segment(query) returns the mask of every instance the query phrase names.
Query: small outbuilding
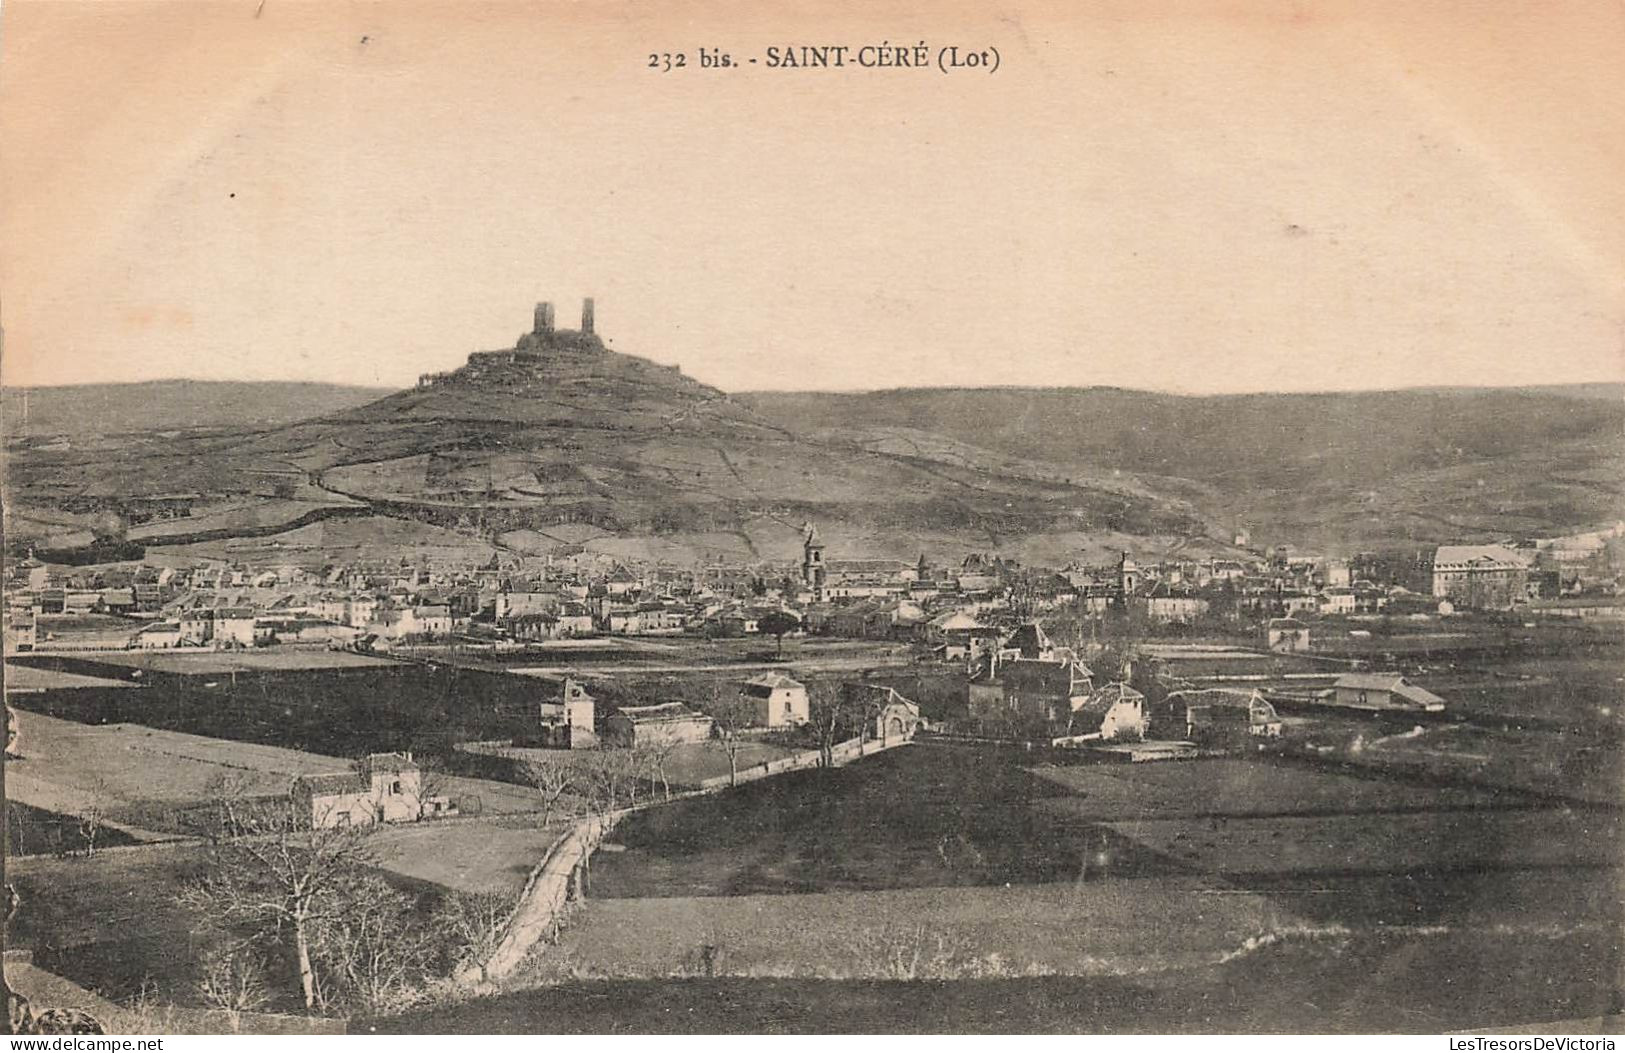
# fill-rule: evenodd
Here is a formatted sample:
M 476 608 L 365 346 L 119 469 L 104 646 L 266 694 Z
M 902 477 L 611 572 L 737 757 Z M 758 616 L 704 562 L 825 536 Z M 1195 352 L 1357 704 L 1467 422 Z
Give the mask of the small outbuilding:
M 677 701 L 649 706 L 621 707 L 607 718 L 605 738 L 608 744 L 628 748 L 661 743 L 679 743 L 704 742 L 710 737 L 713 720 Z
M 1333 684 L 1332 700 L 1336 705 L 1365 709 L 1387 709 L 1438 712 L 1445 708 L 1445 700 L 1429 691 L 1411 683 L 1398 672 L 1346 673 Z

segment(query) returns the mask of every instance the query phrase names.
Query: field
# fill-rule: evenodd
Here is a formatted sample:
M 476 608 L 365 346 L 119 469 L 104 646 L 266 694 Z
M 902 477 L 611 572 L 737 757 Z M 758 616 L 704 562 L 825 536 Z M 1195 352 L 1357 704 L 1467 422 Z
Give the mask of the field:
M 1475 785 L 1581 804 L 1618 804 L 1625 775 L 1625 743 L 1605 733 L 1504 730 L 1457 724 L 1410 724 L 1406 722 L 1375 722 L 1353 718 L 1318 717 L 1292 745 L 1318 762 L 1347 764 L 1352 770 L 1367 769 L 1414 782 L 1422 793 L 1436 792 L 1436 787 L 1470 781 Z
M 1308 771 L 1250 760 L 1215 758 L 1192 763 L 1167 763 L 1132 765 L 1037 765 L 1032 771 L 1067 795 L 1049 803 L 1064 802 L 1066 814 L 1104 822 L 1124 819 L 1147 820 L 1280 815 L 1323 815 L 1452 810 L 1495 806 L 1499 796 L 1494 790 L 1472 787 L 1420 788 L 1390 781 L 1326 771 Z
M 877 1001 L 886 981 L 937 979 L 974 1001 L 1007 976 L 1052 992 L 1029 1018 L 994 1017 L 1010 1030 L 1186 1030 L 1420 1030 L 1580 1016 L 1608 1011 L 1620 960 L 1620 817 L 1615 807 L 1556 808 L 1539 795 L 1466 784 L 1442 786 L 1284 759 L 1215 759 L 1143 765 L 1045 765 L 1024 754 L 925 744 L 875 757 L 838 771 L 797 773 L 630 818 L 594 862 L 588 902 L 559 945 L 534 960 L 530 980 L 588 993 L 601 983 L 664 998 L 632 983 L 724 984 L 773 998 L 772 978 L 795 977 L 812 1002 L 850 997 L 872 1007 L 878 1029 L 938 1030 L 942 1017 L 914 1015 L 930 986 L 894 987 L 889 1006 Z M 516 1021 L 550 995 L 510 994 L 490 1008 Z M 829 1020 L 801 1019 L 791 1030 L 844 1030 L 851 1021 L 831 1006 Z M 1295 997 L 1315 1002 L 1320 1014 L 1309 1017 Z M 699 1009 L 714 1024 L 728 1011 Z M 1092 1011 L 1059 1008 L 1067 997 Z
M 600 977 L 648 977 L 703 974 L 702 946 L 712 947 L 713 968 L 728 975 L 892 979 L 920 953 L 916 979 L 958 979 L 981 975 L 1132 975 L 1215 963 L 1261 932 L 1279 930 L 1293 919 L 1264 895 L 1230 895 L 1188 878 L 1154 878 L 1123 881 L 915 888 L 780 895 L 714 896 L 591 900 L 585 923 L 569 929 L 557 950 L 545 952 L 574 972 Z
M 7 763 L 8 792 L 12 798 L 40 808 L 74 815 L 95 806 L 114 821 L 171 833 L 184 830 L 180 813 L 192 805 L 207 801 L 217 785 L 228 779 L 249 794 L 283 794 L 297 775 L 347 770 L 350 761 L 341 758 L 257 744 L 216 739 L 128 724 L 86 725 L 20 710 L 17 717 L 25 758 Z M 477 798 L 484 815 L 530 812 L 538 807 L 539 795 L 526 787 L 458 776 L 444 776 L 442 791 L 459 800 Z
M 1516 1027 L 1557 1020 L 1576 1022 L 1555 1030 L 1580 1034 L 1616 1034 L 1620 1021 L 1606 998 L 1599 998 L 1593 985 L 1572 983 L 1572 960 L 1607 950 L 1573 936 L 1525 940 L 1517 959 L 1493 970 L 1462 967 L 1506 954 L 1505 937 L 1462 932 L 1440 940 L 1393 934 L 1272 942 L 1220 965 L 1168 973 L 1160 983 L 1144 976 L 1048 976 L 927 982 L 900 980 L 759 979 L 743 977 L 613 980 L 575 980 L 387 1018 L 352 1022 L 355 1033 L 782 1034 L 977 1034 L 1438 1033 L 1465 1028 Z
M 258 565 L 289 563 L 313 570 L 337 562 L 347 563 L 398 558 L 405 552 L 417 560 L 484 562 L 498 550 L 479 537 L 424 523 L 381 516 L 362 517 L 328 519 L 265 537 L 246 537 L 163 546 L 148 552 L 147 561 L 152 564 L 185 566 L 205 560 L 226 560 Z
M 68 854 L 82 852 L 90 845 L 79 816 L 55 813 L 8 798 L 6 805 L 6 854 L 10 857 L 34 854 Z M 104 827 L 96 831 L 96 845 L 98 849 L 135 843 L 135 839 L 121 830 Z
M 445 752 L 452 742 L 509 738 L 533 727 L 538 689 L 525 678 L 484 671 L 387 662 L 314 650 L 259 658 L 260 652 L 199 656 L 204 673 L 186 656 L 147 657 L 123 652 L 107 660 L 81 657 L 21 656 L 17 663 L 95 675 L 129 675 L 121 662 L 158 663 L 145 669 L 142 690 L 81 691 L 21 696 L 12 704 L 85 724 L 128 723 L 210 737 L 350 757 L 391 750 Z M 333 668 L 243 668 L 231 674 L 238 662 L 330 661 L 341 663 Z M 159 667 L 168 660 L 179 660 L 189 672 L 171 672 Z
M 4 667 L 5 693 L 30 693 L 70 689 L 93 688 L 116 688 L 137 686 L 126 680 L 73 673 L 57 669 L 33 667 L 8 663 Z
M 56 859 L 45 855 L 7 861 L 7 880 L 15 884 L 22 900 L 10 943 L 33 949 L 36 963 L 116 1001 L 129 999 L 150 983 L 164 996 L 195 1004 L 195 950 L 190 939 L 194 921 L 175 901 L 175 891 L 199 872 L 204 856 L 201 848 L 145 847 L 102 853 L 93 858 Z
M 155 650 L 98 653 L 93 661 L 107 666 L 184 675 L 216 675 L 242 672 L 338 669 L 378 669 L 399 664 L 387 658 L 326 649 L 322 647 L 297 648 L 283 647 L 252 650 L 182 652 Z
M 451 821 L 387 827 L 373 834 L 367 841 L 368 858 L 382 869 L 403 877 L 465 892 L 497 892 L 516 896 L 550 845 L 564 832 L 565 824 L 557 819 L 543 827 L 533 815 L 508 815 L 478 821 Z
M 707 742 L 685 743 L 674 747 L 665 764 L 665 776 L 673 789 L 694 788 L 707 780 L 726 777 L 730 774 L 729 758 L 714 739 Z M 581 767 L 593 763 L 595 751 L 563 751 L 554 749 L 503 747 L 503 756 Z M 747 773 L 751 767 L 786 757 L 802 751 L 768 742 L 744 740 L 740 742 L 736 760 L 740 773 Z
M 285 531 L 319 510 L 354 507 L 354 503 L 312 490 L 311 496 L 321 495 L 320 499 L 291 500 L 266 498 L 242 503 L 224 504 L 200 508 L 190 517 L 156 520 L 130 528 L 129 540 L 155 545 L 200 535 L 217 536 Z

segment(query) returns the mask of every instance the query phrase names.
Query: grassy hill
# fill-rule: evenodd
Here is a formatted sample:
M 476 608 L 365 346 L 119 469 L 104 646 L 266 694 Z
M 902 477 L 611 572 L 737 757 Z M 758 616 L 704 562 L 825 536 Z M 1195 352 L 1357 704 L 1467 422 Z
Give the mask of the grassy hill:
M 1211 527 L 1189 502 L 1128 477 L 1068 479 L 1043 466 L 1022 466 L 960 444 L 953 458 L 931 448 L 871 449 L 805 436 L 672 369 L 620 353 L 566 351 L 491 370 L 467 366 L 434 387 L 412 389 L 305 421 L 275 426 L 13 445 L 10 481 L 20 513 L 43 518 L 69 504 L 122 508 L 144 494 L 199 493 L 241 519 L 243 497 L 263 498 L 266 479 L 280 480 L 290 509 L 324 501 L 349 508 L 362 503 L 378 516 L 455 530 L 526 552 L 578 547 L 680 560 L 710 557 L 790 559 L 799 556 L 799 527 L 809 518 L 818 520 L 833 554 L 883 554 L 912 558 L 923 550 L 954 557 L 969 549 L 1003 549 L 1063 559 L 1091 537 L 1157 537 L 1164 546 L 1206 536 Z M 149 544 L 184 546 L 197 540 L 167 525 L 161 536 L 142 531 Z

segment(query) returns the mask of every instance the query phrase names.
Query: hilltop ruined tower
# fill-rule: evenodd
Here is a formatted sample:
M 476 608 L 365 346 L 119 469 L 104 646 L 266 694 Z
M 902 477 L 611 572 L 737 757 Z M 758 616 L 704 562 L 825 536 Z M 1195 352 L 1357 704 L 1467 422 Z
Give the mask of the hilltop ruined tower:
M 585 358 L 608 355 L 608 349 L 595 332 L 595 305 L 592 297 L 583 299 L 581 329 L 557 329 L 553 302 L 544 300 L 535 304 L 532 329 L 520 335 L 512 347 L 502 350 L 472 352 L 464 368 L 444 373 L 427 373 L 420 376 L 417 387 L 428 388 L 450 383 L 500 376 L 510 380 L 522 380 Z

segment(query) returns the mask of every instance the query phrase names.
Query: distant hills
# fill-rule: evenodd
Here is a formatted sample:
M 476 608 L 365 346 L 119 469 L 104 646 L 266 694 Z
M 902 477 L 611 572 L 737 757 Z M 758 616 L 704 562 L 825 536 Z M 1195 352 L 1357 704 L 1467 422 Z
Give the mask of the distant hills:
M 1428 543 L 1440 540 L 1548 533 L 1620 518 L 1625 466 L 1625 387 L 1618 384 L 1525 389 L 1437 389 L 1317 394 L 1268 394 L 1192 397 L 1113 389 L 911 389 L 854 394 L 754 392 L 737 400 L 774 419 L 793 419 L 808 434 L 864 441 L 879 428 L 916 430 L 978 445 L 999 454 L 1048 464 L 1068 474 L 1109 468 L 1161 480 L 1214 519 L 1246 528 L 1256 537 L 1338 548 Z
M 391 389 L 299 382 L 237 382 L 176 379 L 124 384 L 103 384 L 0 389 L 0 412 L 8 439 L 20 436 L 110 434 L 171 429 L 212 428 L 287 423 L 363 404 L 388 394 Z
M 1612 384 L 1523 390 L 1466 388 L 1338 394 L 1189 397 L 1114 389 L 914 389 L 860 393 L 760 392 L 731 396 L 636 356 L 563 345 L 482 355 L 432 386 L 399 392 L 315 384 L 167 382 L 4 391 L 11 535 L 83 541 L 110 531 L 201 555 L 231 536 L 266 538 L 340 513 L 351 535 L 373 521 L 457 534 L 526 554 L 582 548 L 647 559 L 791 559 L 797 554 L 800 522 L 816 519 L 832 555 L 951 556 L 989 550 L 1054 564 L 1128 548 L 1145 554 L 1226 552 L 1238 527 L 1254 540 L 1338 551 L 1568 531 L 1620 518 L 1625 459 L 1625 388 Z M 196 495 L 191 517 L 142 523 L 143 500 L 179 493 Z

